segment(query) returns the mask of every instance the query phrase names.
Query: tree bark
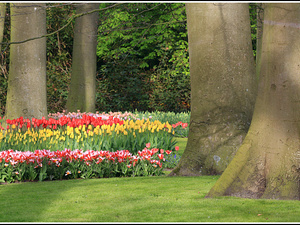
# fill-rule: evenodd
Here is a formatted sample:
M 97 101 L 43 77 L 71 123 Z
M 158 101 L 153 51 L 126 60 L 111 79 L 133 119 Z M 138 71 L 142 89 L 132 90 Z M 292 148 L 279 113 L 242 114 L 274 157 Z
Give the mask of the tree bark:
M 25 43 L 11 45 L 10 50 L 10 59 L 6 108 L 6 119 L 14 119 L 22 116 L 25 118 L 42 118 L 43 116 L 47 117 L 46 75 L 46 38 L 36 39 Z M 41 36 L 46 34 L 46 12 L 44 3 L 10 3 L 11 23 L 11 42 L 16 42 L 25 40 L 31 38 Z
M 252 48 L 249 12 L 249 5 L 244 3 L 188 3 L 186 5 L 188 32 L 189 55 L 190 59 L 191 91 L 191 111 L 190 128 L 188 138 L 187 146 L 178 165 L 169 175 L 173 175 L 190 176 L 221 174 L 232 159 L 243 140 L 249 127 L 255 102 L 257 87 L 255 73 L 255 66 Z
M 96 61 L 97 39 L 97 31 L 98 25 L 99 11 L 94 13 L 88 14 L 75 19 L 74 42 L 73 46 L 72 71 L 71 81 L 70 86 L 70 90 L 68 96 L 67 103 L 66 107 L 68 112 L 73 112 L 78 110 L 88 112 L 95 112 L 96 92 Z M 96 4 L 92 3 L 78 4 L 76 8 L 76 13 L 82 13 L 90 11 L 95 9 L 99 9 L 99 3 Z
M 234 158 L 228 167 L 210 191 L 207 196 L 208 197 L 227 195 L 248 198 L 259 198 L 300 200 L 300 93 L 300 65 L 299 61 L 300 55 L 300 4 L 282 4 L 278 3 L 274 4 L 268 3 L 264 5 L 264 18 L 261 63 L 259 88 L 252 122 L 248 133 L 242 145 Z
M 5 21 L 6 4 L 7 3 L 0 3 L 0 53 L 1 51 L 1 43 L 3 40 L 4 29 Z

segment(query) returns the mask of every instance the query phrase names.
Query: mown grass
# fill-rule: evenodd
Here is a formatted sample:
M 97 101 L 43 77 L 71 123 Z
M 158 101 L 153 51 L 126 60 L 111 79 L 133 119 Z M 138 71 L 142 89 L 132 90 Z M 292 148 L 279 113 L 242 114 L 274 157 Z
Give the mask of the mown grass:
M 176 153 L 180 156 L 182 156 L 182 155 L 186 147 L 187 143 L 187 138 L 181 138 L 175 137 L 174 140 L 176 140 L 177 143 L 176 146 L 179 146 L 179 151 Z
M 83 180 L 83 179 L 72 180 L 14 183 L 0 186 L 0 222 L 300 222 L 300 201 L 259 200 L 230 197 L 220 197 L 206 200 L 205 196 L 220 176 L 184 177 L 173 177 L 161 176 L 159 177 L 143 177 L 96 179 Z M 182 156 L 187 138 L 176 138 L 180 147 L 178 154 Z
M 38 182 L 16 183 L 0 186 L 1 201 L 0 206 L 0 222 L 7 222 L 299 222 L 300 208 L 300 201 L 261 200 L 245 199 L 230 197 L 222 197 L 211 199 L 204 198 L 206 194 L 220 176 L 186 177 L 157 177 L 111 178 L 107 179 L 71 180 L 44 182 Z

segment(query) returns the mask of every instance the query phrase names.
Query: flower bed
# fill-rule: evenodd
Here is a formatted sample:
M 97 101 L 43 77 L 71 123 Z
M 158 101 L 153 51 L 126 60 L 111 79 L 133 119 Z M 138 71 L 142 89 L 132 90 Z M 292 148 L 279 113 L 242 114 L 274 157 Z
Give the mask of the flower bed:
M 7 126 L 0 134 L 0 149 L 7 150 L 0 152 L 0 182 L 9 182 L 29 180 L 48 180 L 78 178 L 105 177 L 128 176 L 138 176 L 161 175 L 163 168 L 172 168 L 178 163 L 179 158 L 173 155 L 174 150 L 178 150 L 176 143 L 173 139 L 175 131 L 179 127 L 182 129 L 187 129 L 187 123 L 178 122 L 172 125 L 167 122 L 163 123 L 157 120 L 150 121 L 149 117 L 146 119 L 135 118 L 133 114 L 115 114 L 103 115 L 81 113 L 64 115 L 60 114 L 57 118 L 51 117 L 48 119 L 25 119 L 22 117 L 12 120 L 6 119 Z M 150 150 L 150 144 L 153 148 Z
M 94 117 L 85 116 L 84 118 L 80 119 L 62 117 L 58 120 L 47 120 L 43 119 L 39 120 L 33 119 L 30 121 L 25 119 L 19 118 L 15 120 L 7 120 L 9 125 L 4 133 L 0 133 L 0 149 L 12 149 L 22 151 L 28 150 L 33 151 L 37 149 L 48 149 L 54 151 L 58 149 L 84 149 L 82 150 L 97 149 L 115 151 L 121 149 L 129 149 L 131 153 L 135 154 L 149 142 L 155 147 L 165 149 L 174 150 L 176 143 L 173 139 L 174 128 L 170 124 L 157 121 L 150 122 L 149 120 L 120 120 L 116 118 L 111 118 L 107 120 L 97 119 L 90 119 Z M 40 126 L 44 129 L 39 129 Z M 26 128 L 21 130 L 24 126 Z
M 131 154 L 128 150 L 122 150 L 114 152 L 100 150 L 100 151 L 89 150 L 85 151 L 76 149 L 72 151 L 69 148 L 62 151 L 36 150 L 34 152 L 28 151 L 23 152 L 19 151 L 8 150 L 0 152 L 0 182 L 31 181 L 56 180 L 80 178 L 102 178 L 128 176 L 146 176 L 159 175 L 163 174 L 165 155 L 170 155 L 172 151 L 155 148 L 150 149 L 150 143 L 147 143 L 145 148 L 136 155 Z M 175 150 L 179 150 L 177 146 Z

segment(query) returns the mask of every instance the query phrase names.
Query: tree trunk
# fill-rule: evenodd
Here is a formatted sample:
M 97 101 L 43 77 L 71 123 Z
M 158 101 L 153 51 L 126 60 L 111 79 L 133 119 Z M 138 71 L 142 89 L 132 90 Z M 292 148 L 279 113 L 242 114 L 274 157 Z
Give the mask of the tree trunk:
M 25 118 L 42 118 L 43 116 L 47 117 L 46 77 L 46 38 L 42 38 L 19 44 L 12 44 L 10 47 L 10 59 L 7 96 L 6 109 L 6 119 L 14 119 L 22 116 Z M 36 37 L 41 36 L 46 34 L 46 12 L 44 3 L 10 3 L 11 23 L 11 42 L 17 42 Z
M 187 146 L 178 165 L 170 174 L 170 176 L 174 175 L 191 176 L 221 174 L 232 159 L 243 140 L 249 127 L 255 102 L 255 98 L 257 90 L 254 59 L 252 49 L 249 12 L 249 5 L 237 3 L 188 3 L 186 6 L 188 30 L 188 38 L 190 62 L 191 86 L 191 111 L 190 128 L 188 138 Z
M 3 40 L 4 29 L 5 17 L 6 7 L 6 3 L 0 3 L 0 53 L 1 51 L 1 43 Z
M 207 195 L 209 197 L 227 195 L 248 198 L 287 199 L 300 200 L 300 111 L 300 65 L 299 61 L 300 55 L 300 4 L 278 4 L 280 3 L 273 4 L 269 3 L 264 5 L 264 18 L 262 48 L 261 64 L 259 88 L 253 117 L 250 129 L 242 145 L 239 149 L 236 155 L 228 167 Z
M 76 17 L 75 24 L 72 65 L 72 73 L 70 86 L 70 90 L 68 96 L 67 103 L 66 107 L 68 112 L 73 112 L 78 110 L 88 112 L 95 112 L 96 92 L 96 61 L 97 39 L 97 33 L 99 12 L 94 12 L 94 13 L 85 15 L 77 18 Z M 88 12 L 95 9 L 99 9 L 99 3 L 96 4 L 92 3 L 87 3 L 83 4 L 79 4 L 76 8 L 76 14 Z

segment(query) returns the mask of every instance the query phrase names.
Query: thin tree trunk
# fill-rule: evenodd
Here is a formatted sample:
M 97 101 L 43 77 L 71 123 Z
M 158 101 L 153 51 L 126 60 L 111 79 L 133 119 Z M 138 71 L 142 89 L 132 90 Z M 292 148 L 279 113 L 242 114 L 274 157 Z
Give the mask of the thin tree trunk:
M 7 96 L 6 109 L 6 119 L 14 119 L 22 116 L 25 118 L 42 118 L 43 116 L 47 117 L 46 77 L 46 38 L 36 39 L 22 44 L 12 44 L 10 47 L 10 59 Z M 46 34 L 46 12 L 44 3 L 10 3 L 11 23 L 11 42 L 16 42 L 25 40 L 30 38 L 42 36 Z
M 186 6 L 188 30 L 189 53 L 190 59 L 191 89 L 191 112 L 190 127 L 187 146 L 178 165 L 169 175 L 182 175 L 192 176 L 212 174 L 221 174 L 232 159 L 243 140 L 249 127 L 254 106 L 257 89 L 255 73 L 255 67 L 253 55 L 250 28 L 249 5 L 244 3 L 188 3 Z
M 228 167 L 207 195 L 209 197 L 227 195 L 248 198 L 291 199 L 300 200 L 300 85 L 300 65 L 299 61 L 300 55 L 300 4 L 277 4 L 265 4 L 264 9 L 264 17 L 260 79 L 259 88 L 252 122 L 248 133 L 242 145 L 234 158 Z
M 67 111 L 72 112 L 79 110 L 87 112 L 95 112 L 96 92 L 96 61 L 97 39 L 97 32 L 98 24 L 99 12 L 94 12 L 96 13 L 88 14 L 75 19 L 75 24 L 72 65 L 72 72 L 70 88 L 67 101 Z M 99 4 L 89 3 L 79 4 L 76 8 L 76 14 L 87 12 L 99 8 Z
M 4 29 L 5 21 L 6 5 L 6 3 L 0 3 L 0 53 L 1 51 L 1 43 L 3 40 Z

